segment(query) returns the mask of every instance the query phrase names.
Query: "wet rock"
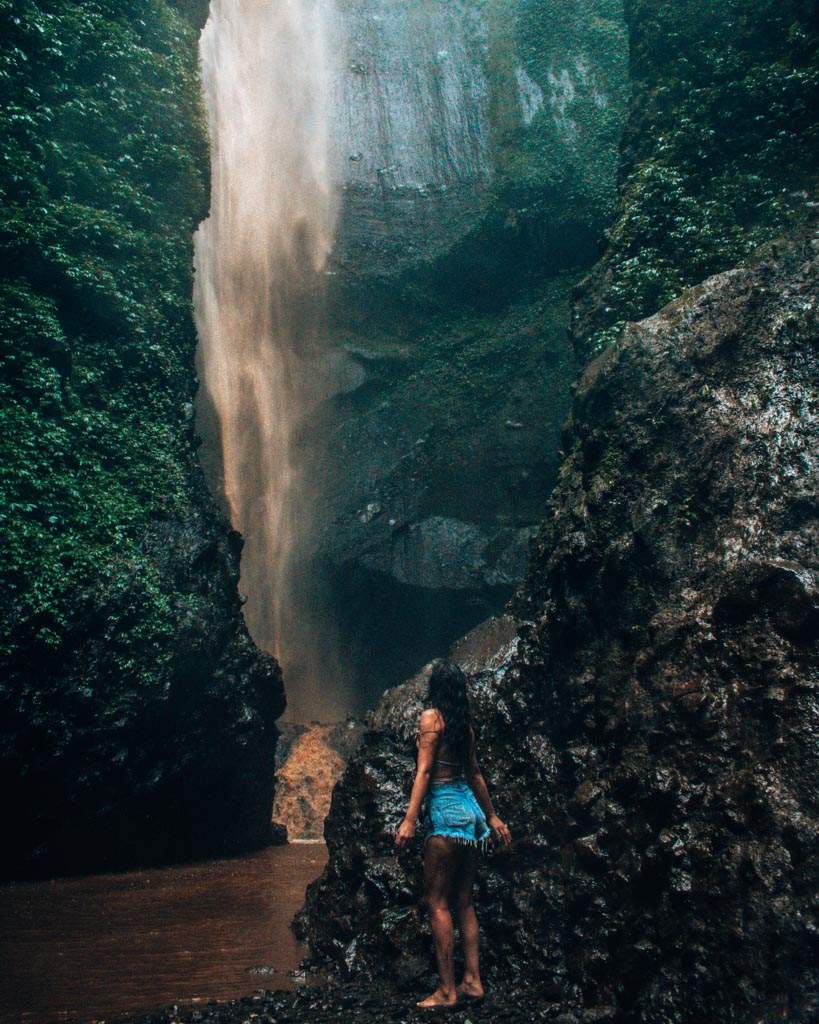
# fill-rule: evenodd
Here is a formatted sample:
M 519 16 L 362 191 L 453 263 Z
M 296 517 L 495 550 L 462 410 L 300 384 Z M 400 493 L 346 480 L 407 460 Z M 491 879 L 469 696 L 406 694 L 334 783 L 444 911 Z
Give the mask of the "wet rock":
M 271 823 L 270 835 L 271 835 L 271 843 L 278 845 L 285 844 L 288 842 L 288 833 L 287 826 L 281 822 L 273 821 Z
M 430 516 L 409 525 L 397 535 L 395 519 L 388 520 L 390 530 L 386 530 L 360 554 L 357 562 L 368 570 L 390 576 L 404 585 L 426 589 L 478 591 L 495 587 L 511 587 L 525 572 L 526 551 L 535 528 L 503 529 L 492 535 L 475 524 L 444 516 Z M 371 519 L 382 510 L 379 505 L 368 506 L 367 510 L 374 509 Z
M 331 791 L 343 771 L 345 763 L 357 745 L 364 726 L 353 720 L 332 724 L 312 723 L 285 723 L 281 731 L 287 739 L 286 751 L 279 761 L 278 751 L 275 794 L 272 812 L 274 820 L 282 822 L 285 829 L 285 840 L 320 839 L 323 833 L 323 825 L 330 803 Z
M 608 216 L 615 192 L 616 130 L 625 110 L 627 41 L 620 5 L 587 0 L 570 5 L 514 0 L 497 13 L 482 0 L 429 4 L 363 0 L 337 5 L 339 58 L 332 71 L 330 125 L 332 174 L 341 187 L 339 216 L 328 271 L 328 315 L 331 341 L 366 372 L 339 371 L 338 393 L 305 421 L 300 450 L 316 453 L 310 514 L 316 521 L 316 548 L 308 572 L 326 581 L 328 609 L 343 641 L 346 675 L 361 710 L 372 706 L 381 693 L 489 615 L 498 614 L 525 571 L 526 545 L 557 472 L 560 425 L 567 411 L 576 366 L 566 331 L 569 287 L 578 267 L 595 259 L 594 238 Z M 380 640 L 401 630 L 403 636 L 388 645 Z
M 751 1021 L 783 1014 L 793 1023 L 811 1020 L 810 989 L 817 982 L 816 927 L 808 893 L 814 890 L 819 827 L 817 804 L 815 598 L 817 564 L 815 424 L 811 403 L 819 273 L 812 232 L 801 231 L 732 271 L 708 279 L 642 323 L 630 325 L 621 341 L 590 364 L 580 381 L 564 438 L 565 462 L 524 583 L 516 595 L 517 638 L 501 658 L 470 661 L 483 767 L 499 809 L 516 839 L 511 855 L 494 850 L 483 863 L 476 889 L 488 980 L 545 978 L 575 1020 Z M 302 922 L 314 959 L 347 977 L 407 982 L 402 963 L 426 964 L 432 978 L 431 944 L 420 902 L 420 840 L 396 857 L 390 838 L 405 809 L 413 768 L 412 736 L 423 693 L 422 677 L 386 693 L 337 790 L 325 828 L 330 856 L 324 875 L 310 887 Z M 342 953 L 356 939 L 356 955 L 348 964 Z
M 157 666 L 149 649 L 133 650 L 133 666 L 126 672 L 105 624 L 131 621 L 140 613 L 141 581 L 138 573 L 116 570 L 78 597 L 57 665 L 34 639 L 20 634 L 21 646 L 0 687 L 3 716 L 3 754 L 0 775 L 13 799 L 8 814 L 16 826 L 2 853 L 2 871 L 9 876 L 69 873 L 232 853 L 269 844 L 273 780 L 269 762 L 278 737 L 275 722 L 286 704 L 277 662 L 254 647 L 242 618 L 237 590 L 241 537 L 228 528 L 204 493 L 204 480 L 196 476 L 202 491 L 201 505 L 184 524 L 171 519 L 155 524 L 143 539 L 143 560 L 174 594 L 167 611 L 174 638 L 173 652 Z M 43 703 L 43 709 L 33 721 L 26 708 Z M 49 700 L 40 693 L 44 679 L 49 681 Z
M 198 1022 L 205 1024 L 249 1024 L 255 1020 L 265 1024 L 336 1024 L 342 1020 L 351 1024 L 385 1024 L 389 1022 L 416 1022 L 430 1019 L 430 1012 L 415 1009 L 415 1001 L 432 991 L 416 984 L 412 990 L 396 994 L 394 990 L 383 986 L 345 985 L 302 985 L 293 992 L 260 990 L 255 995 L 223 1003 L 210 1003 L 196 1010 L 180 1006 L 158 1011 L 135 1018 L 133 1024 L 164 1024 Z M 606 1008 L 594 1007 L 587 1011 L 589 1017 L 558 1015 L 558 1009 L 542 989 L 529 987 L 491 991 L 482 1004 L 469 1004 L 446 1013 L 446 1019 L 458 1024 L 524 1024 L 560 1020 L 577 1024 L 586 1021 L 602 1024 L 611 1019 L 602 1014 Z

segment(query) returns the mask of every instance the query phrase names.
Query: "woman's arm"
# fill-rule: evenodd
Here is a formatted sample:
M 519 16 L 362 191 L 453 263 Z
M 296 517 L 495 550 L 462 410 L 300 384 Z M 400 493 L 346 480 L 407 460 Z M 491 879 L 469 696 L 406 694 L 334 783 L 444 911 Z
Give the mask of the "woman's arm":
M 470 725 L 470 745 L 467 772 L 468 780 L 478 802 L 486 817 L 488 824 L 508 847 L 511 843 L 511 835 L 508 828 L 495 812 L 488 789 L 477 760 L 475 731 Z
M 443 729 L 443 723 L 436 709 L 426 709 L 421 714 L 419 722 L 419 741 L 416 771 L 406 815 L 396 832 L 396 845 L 400 848 L 407 844 L 414 835 L 421 806 L 428 787 L 438 745 Z

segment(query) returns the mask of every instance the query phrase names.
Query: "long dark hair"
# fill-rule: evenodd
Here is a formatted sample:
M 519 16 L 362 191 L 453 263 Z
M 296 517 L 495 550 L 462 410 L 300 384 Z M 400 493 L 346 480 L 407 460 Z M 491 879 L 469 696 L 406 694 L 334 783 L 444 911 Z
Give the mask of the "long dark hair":
M 436 659 L 432 664 L 428 682 L 427 705 L 438 709 L 444 717 L 446 738 L 450 750 L 459 758 L 466 762 L 469 753 L 470 741 L 471 712 L 467 689 L 467 677 L 460 667 L 453 662 L 445 659 Z

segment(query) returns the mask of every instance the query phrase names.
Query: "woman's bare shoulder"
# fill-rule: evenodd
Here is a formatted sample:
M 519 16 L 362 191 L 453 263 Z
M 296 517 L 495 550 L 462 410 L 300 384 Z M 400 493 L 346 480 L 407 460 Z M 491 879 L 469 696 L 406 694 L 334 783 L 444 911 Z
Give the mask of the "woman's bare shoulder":
M 428 708 L 421 711 L 419 719 L 419 731 L 441 731 L 443 727 L 443 720 L 439 711 L 435 708 Z

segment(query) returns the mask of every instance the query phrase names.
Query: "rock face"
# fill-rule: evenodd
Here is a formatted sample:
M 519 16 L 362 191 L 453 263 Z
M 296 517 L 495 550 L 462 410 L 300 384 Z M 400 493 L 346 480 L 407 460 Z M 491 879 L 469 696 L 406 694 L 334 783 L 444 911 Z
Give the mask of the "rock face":
M 468 276 L 455 289 L 459 298 L 482 305 L 480 292 L 496 284 L 509 291 L 499 261 L 474 250 L 457 254 L 471 235 L 498 229 L 490 222 L 515 217 L 496 238 L 506 254 L 549 260 L 536 242 L 561 250 L 552 268 L 566 267 L 566 246 L 583 260 L 583 246 L 593 243 L 612 191 L 617 142 L 625 95 L 626 40 L 620 2 L 548 0 L 454 0 L 450 3 L 412 2 L 398 5 L 382 0 L 336 0 L 330 109 L 333 174 L 342 191 L 342 214 L 332 261 L 337 315 L 346 326 L 369 321 L 386 326 L 403 304 L 436 306 L 434 275 L 449 275 L 444 287 L 449 290 L 454 263 Z M 574 209 L 563 201 L 570 177 L 574 178 Z M 520 234 L 545 232 L 522 247 Z
M 518 0 L 391 3 L 384 0 L 337 0 L 336 47 L 344 55 L 335 73 L 330 105 L 335 175 L 341 194 L 341 215 L 328 277 L 331 360 L 338 392 L 307 428 L 300 442 L 317 495 L 319 529 L 310 574 L 326 578 L 332 619 L 338 624 L 356 713 L 372 705 L 380 693 L 504 604 L 524 571 L 526 546 L 558 469 L 559 428 L 566 414 L 575 359 L 566 335 L 569 290 L 596 256 L 595 240 L 614 211 L 617 144 L 625 112 L 627 42 L 620 4 L 601 0 Z
M 336 44 L 343 48 L 330 103 L 331 131 L 335 177 L 342 187 L 343 206 L 334 266 L 356 276 L 392 275 L 467 232 L 480 216 L 480 200 L 492 177 L 491 92 L 487 62 L 490 32 L 485 3 L 463 0 L 447 4 L 409 3 L 398 5 L 381 0 L 344 0 L 337 4 Z
M 700 1022 L 814 1019 L 817 952 L 813 909 L 819 817 L 816 798 L 817 577 L 815 395 L 819 237 L 805 231 L 766 248 L 746 265 L 709 278 L 648 319 L 628 326 L 620 340 L 588 366 L 579 383 L 563 442 L 567 455 L 523 585 L 514 602 L 520 637 L 494 671 L 476 675 L 474 697 L 484 769 L 498 807 L 516 839 L 513 853 L 493 852 L 482 871 L 477 894 L 490 979 L 539 978 L 545 996 L 562 1001 L 567 1020 Z M 403 689 L 387 695 L 336 792 L 325 831 L 331 855 L 325 875 L 310 888 L 303 922 L 315 956 L 348 974 L 411 981 L 429 972 L 431 950 L 420 907 L 419 846 L 396 858 L 391 833 L 403 813 L 413 766 L 411 737 L 418 702 Z
M 626 0 L 624 7 L 630 31 L 630 76 L 634 98 L 621 145 L 619 212 L 605 231 L 604 254 L 574 293 L 571 332 L 578 355 L 584 362 L 611 342 L 627 322 L 644 318 L 705 277 L 732 267 L 765 241 L 781 233 L 796 218 L 808 216 L 815 200 L 819 91 L 815 70 L 819 56 L 819 32 L 814 8 L 797 0 L 739 0 L 715 5 L 708 0 L 669 3 L 665 0 Z
M 333 787 L 341 776 L 347 761 L 357 746 L 363 731 L 363 725 L 350 718 L 346 721 L 330 724 L 306 724 L 282 723 L 276 750 L 276 772 L 275 799 L 272 810 L 272 819 L 275 824 L 284 828 L 287 840 L 309 840 L 322 841 L 324 820 L 329 810 Z
M 37 4 L 0 12 L 9 55 L 4 60 L 4 133 L 10 140 L 2 176 L 3 320 L 2 490 L 4 557 L 1 572 L 0 782 L 7 797 L 0 873 L 14 875 L 83 871 L 240 850 L 269 840 L 276 719 L 285 705 L 278 665 L 253 647 L 244 624 L 237 588 L 240 541 L 211 502 L 197 460 L 192 425 L 195 333 L 191 305 L 191 231 L 207 212 L 207 137 L 200 99 L 195 46 L 208 4 L 156 2 L 114 13 L 111 5 Z

